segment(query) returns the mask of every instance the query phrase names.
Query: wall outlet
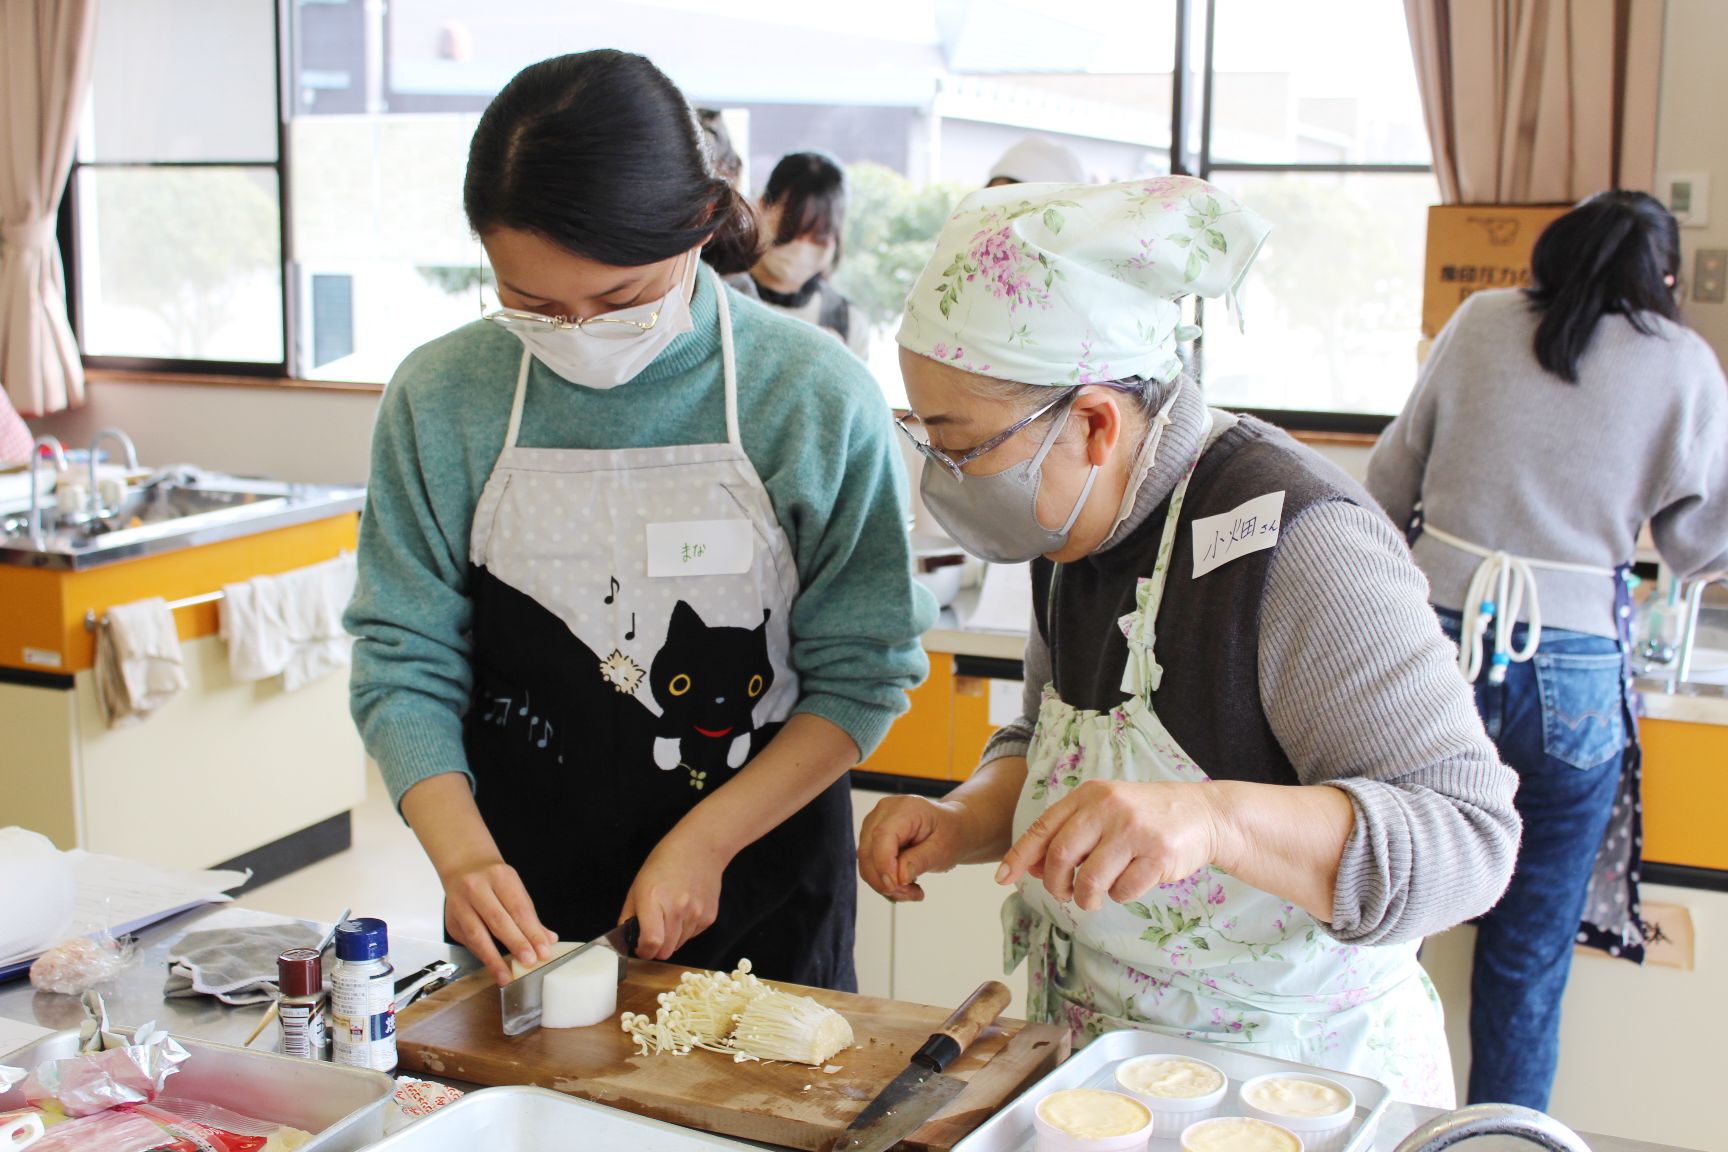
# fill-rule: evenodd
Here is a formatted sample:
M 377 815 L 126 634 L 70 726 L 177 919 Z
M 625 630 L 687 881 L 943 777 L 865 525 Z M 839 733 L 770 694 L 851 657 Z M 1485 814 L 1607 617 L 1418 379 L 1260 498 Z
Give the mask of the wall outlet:
M 1695 255 L 1695 269 L 1690 294 L 1692 301 L 1704 303 L 1723 303 L 1728 282 L 1728 249 L 1710 248 L 1699 248 Z

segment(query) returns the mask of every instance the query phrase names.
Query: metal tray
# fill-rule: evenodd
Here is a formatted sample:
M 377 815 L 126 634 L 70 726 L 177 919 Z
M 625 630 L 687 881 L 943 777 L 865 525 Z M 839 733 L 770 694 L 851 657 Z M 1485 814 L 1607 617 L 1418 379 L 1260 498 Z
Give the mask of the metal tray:
M 1344 1152 L 1370 1152 L 1381 1115 L 1391 1101 L 1391 1091 L 1377 1080 L 1241 1051 L 1229 1046 L 1173 1037 L 1154 1032 L 1132 1029 L 1110 1032 L 1098 1038 L 1032 1086 L 955 1145 L 953 1152 L 1027 1152 L 1035 1142 L 1031 1116 L 1038 1101 L 1052 1091 L 1073 1088 L 1115 1088 L 1114 1072 L 1116 1064 L 1136 1056 L 1163 1053 L 1192 1056 L 1217 1066 L 1231 1081 L 1220 1115 L 1241 1115 L 1238 1088 L 1247 1079 L 1268 1073 L 1295 1072 L 1323 1075 L 1349 1088 L 1356 1100 L 1356 1117 Z M 1154 1137 L 1148 1152 L 1178 1152 L 1179 1141 Z
M 723 1149 L 733 1152 L 755 1146 L 621 1111 L 539 1087 L 515 1086 L 478 1089 L 414 1122 L 372 1146 L 376 1152 L 465 1152 L 480 1148 L 490 1152 L 526 1152 L 579 1146 L 589 1148 L 628 1148 L 632 1152 L 698 1152 Z
M 168 1082 L 173 1095 L 218 1105 L 242 1114 L 299 1128 L 313 1134 L 301 1152 L 356 1152 L 382 1138 L 385 1106 L 393 1093 L 394 1081 L 383 1073 L 216 1044 L 175 1035 L 190 1055 Z M 79 1036 L 75 1029 L 53 1034 L 0 1058 L 0 1063 L 33 1070 L 40 1062 L 76 1056 Z M 21 1086 L 0 1095 L 0 1112 L 23 1107 Z M 129 1037 L 131 1029 L 113 1029 Z

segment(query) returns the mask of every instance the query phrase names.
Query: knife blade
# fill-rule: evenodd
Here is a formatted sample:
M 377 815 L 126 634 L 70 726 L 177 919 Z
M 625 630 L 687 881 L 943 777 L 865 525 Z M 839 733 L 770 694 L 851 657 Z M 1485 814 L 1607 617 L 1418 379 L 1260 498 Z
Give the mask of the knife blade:
M 978 987 L 913 1056 L 906 1069 L 899 1073 L 864 1109 L 832 1146 L 832 1152 L 885 1152 L 920 1128 L 928 1119 L 962 1092 L 966 1082 L 941 1074 L 1007 1006 L 1012 995 L 1001 982 L 988 981 Z
M 618 978 L 621 983 L 627 973 L 628 958 L 634 951 L 639 939 L 639 925 L 637 919 L 633 917 L 604 934 L 525 973 L 500 989 L 501 1007 L 504 1034 L 508 1036 L 520 1035 L 540 1027 L 543 1007 L 543 981 L 548 974 L 594 947 L 606 947 L 618 954 Z

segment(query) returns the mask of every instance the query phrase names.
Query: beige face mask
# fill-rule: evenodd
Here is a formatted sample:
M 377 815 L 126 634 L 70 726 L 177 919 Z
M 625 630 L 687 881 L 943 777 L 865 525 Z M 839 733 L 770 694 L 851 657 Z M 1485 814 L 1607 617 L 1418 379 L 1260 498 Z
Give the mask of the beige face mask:
M 834 246 L 801 239 L 795 239 L 787 243 L 770 248 L 759 259 L 756 270 L 759 278 L 766 278 L 780 285 L 788 285 L 790 290 L 801 288 L 813 277 L 826 271 L 832 258 Z

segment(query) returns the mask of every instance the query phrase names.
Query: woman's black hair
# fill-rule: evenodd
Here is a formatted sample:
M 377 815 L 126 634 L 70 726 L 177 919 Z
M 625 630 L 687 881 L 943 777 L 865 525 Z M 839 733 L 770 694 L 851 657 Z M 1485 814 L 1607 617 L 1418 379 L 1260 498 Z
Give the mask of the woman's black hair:
M 470 228 L 479 235 L 500 227 L 530 232 L 575 254 L 610 266 L 633 267 L 668 259 L 704 243 L 703 259 L 722 273 L 743 272 L 755 263 L 758 245 L 755 218 L 746 198 L 713 170 L 697 118 L 674 83 L 646 58 L 614 50 L 596 50 L 550 58 L 521 70 L 484 111 L 471 143 L 464 187 L 464 206 Z
M 1532 258 L 1532 286 L 1525 294 L 1541 317 L 1534 340 L 1536 358 L 1546 370 L 1568 382 L 1577 383 L 1579 362 L 1587 350 L 1600 318 L 1609 313 L 1623 314 L 1641 334 L 1655 334 L 1648 313 L 1678 321 L 1678 307 L 1673 287 L 1680 268 L 1679 228 L 1673 216 L 1652 196 L 1638 191 L 1612 190 L 1592 196 L 1548 226 L 1535 243 Z
M 820 243 L 834 243 L 834 252 L 829 268 L 837 268 L 840 262 L 846 198 L 845 172 L 833 157 L 817 152 L 800 152 L 786 155 L 774 167 L 762 195 L 764 207 L 780 207 L 779 223 L 771 244 L 779 246 L 800 238 L 808 238 Z

